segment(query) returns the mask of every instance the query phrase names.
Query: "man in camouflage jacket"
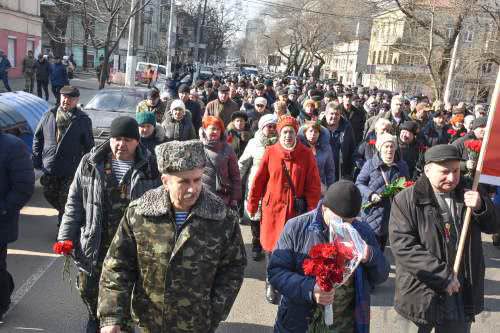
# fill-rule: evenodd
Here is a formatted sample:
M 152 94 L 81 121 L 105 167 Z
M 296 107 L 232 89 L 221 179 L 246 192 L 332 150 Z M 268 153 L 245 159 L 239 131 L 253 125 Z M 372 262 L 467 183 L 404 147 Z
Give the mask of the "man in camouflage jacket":
M 130 204 L 122 220 L 105 259 L 100 281 L 98 310 L 101 326 L 101 333 L 120 332 L 119 327 L 123 325 L 131 301 L 134 318 L 141 332 L 151 333 L 202 332 L 214 332 L 221 321 L 226 319 L 243 281 L 246 256 L 237 216 L 234 212 L 226 207 L 221 199 L 203 187 L 201 180 L 205 159 L 202 142 L 195 140 L 182 142 L 172 141 L 156 147 L 159 168 L 164 186 L 147 192 L 139 199 Z

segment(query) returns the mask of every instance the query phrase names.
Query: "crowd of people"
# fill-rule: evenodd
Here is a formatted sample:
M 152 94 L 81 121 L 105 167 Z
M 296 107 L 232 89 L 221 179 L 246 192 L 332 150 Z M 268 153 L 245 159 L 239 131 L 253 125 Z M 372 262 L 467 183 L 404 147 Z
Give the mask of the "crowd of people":
M 91 119 L 78 108 L 79 90 L 71 85 L 59 88 L 60 103 L 43 116 L 34 135 L 32 160 L 23 155 L 23 148 L 16 151 L 26 168 L 13 167 L 13 160 L 0 159 L 1 177 L 17 174 L 0 186 L 0 218 L 10 221 L 12 236 L 0 236 L 0 279 L 4 279 L 0 312 L 5 312 L 14 283 L 5 268 L 6 245 L 17 237 L 18 211 L 32 195 L 33 168 L 43 171 L 41 182 L 46 199 L 58 212 L 58 239 L 59 253 L 70 255 L 79 269 L 77 287 L 90 315 L 86 332 L 130 332 L 135 325 L 145 332 L 213 332 L 228 314 L 242 283 L 247 259 L 239 225 L 250 225 L 252 236 L 252 261 L 266 260 L 266 287 L 263 295 L 268 302 L 279 305 L 274 332 L 306 332 L 314 319 L 313 313 L 317 306 L 333 304 L 334 322 L 323 332 L 369 332 L 370 293 L 388 278 L 390 264 L 382 252 L 390 244 L 396 267 L 395 307 L 404 324 L 403 332 L 470 332 L 472 321 L 484 309 L 484 265 L 480 232 L 493 234 L 493 244 L 499 247 L 500 214 L 494 204 L 500 200 L 499 188 L 483 185 L 475 192 L 466 187 L 463 175 L 474 171 L 477 163 L 466 150 L 466 140 L 483 140 L 488 115 L 484 106 L 446 105 L 423 96 L 409 98 L 402 94 L 388 94 L 369 88 L 330 83 L 281 79 L 217 78 L 179 87 L 175 97 L 152 88 L 147 99 L 138 104 L 135 117 L 119 116 L 111 123 L 109 140 L 95 147 Z M 353 226 L 367 246 L 359 267 L 345 284 L 331 291 L 322 290 L 313 277 L 305 276 L 302 266 L 309 250 L 316 244 L 328 242 L 328 226 L 336 217 Z M 473 220 L 462 271 L 457 276 L 452 270 L 466 208 L 471 208 Z M 385 191 L 401 178 L 412 183 L 397 196 L 387 196 Z M 1 133 L 0 139 L 14 146 L 15 139 Z

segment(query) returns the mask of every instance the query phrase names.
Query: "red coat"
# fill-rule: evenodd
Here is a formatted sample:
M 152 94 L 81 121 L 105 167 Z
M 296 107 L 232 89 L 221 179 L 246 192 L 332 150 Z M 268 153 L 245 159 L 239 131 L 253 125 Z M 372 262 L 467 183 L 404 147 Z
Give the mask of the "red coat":
M 293 182 L 297 197 L 305 197 L 309 211 L 315 209 L 321 196 L 320 177 L 315 157 L 310 149 L 298 141 L 294 151 L 286 150 L 278 143 L 267 148 L 264 155 L 251 187 L 247 208 L 249 213 L 253 215 L 257 212 L 259 202 L 262 198 L 262 214 L 260 234 L 260 240 L 264 251 L 272 251 L 282 231 L 287 220 L 296 216 L 293 206 L 293 196 L 281 163 L 284 160 Z

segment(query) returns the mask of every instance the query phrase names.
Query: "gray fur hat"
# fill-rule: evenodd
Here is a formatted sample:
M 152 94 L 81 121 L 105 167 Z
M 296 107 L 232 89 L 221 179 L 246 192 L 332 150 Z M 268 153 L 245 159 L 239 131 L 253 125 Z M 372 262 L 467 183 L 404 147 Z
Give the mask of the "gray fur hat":
M 188 141 L 172 141 L 156 146 L 155 150 L 157 158 L 158 168 L 162 174 L 169 173 L 182 172 L 204 167 L 206 162 L 203 143 L 199 140 L 190 140 Z

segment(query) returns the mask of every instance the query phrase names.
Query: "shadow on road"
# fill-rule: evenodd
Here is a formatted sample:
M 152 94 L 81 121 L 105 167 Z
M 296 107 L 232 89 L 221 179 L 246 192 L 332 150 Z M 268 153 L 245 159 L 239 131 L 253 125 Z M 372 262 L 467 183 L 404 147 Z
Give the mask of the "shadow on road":
M 266 268 L 265 261 L 263 258 L 262 260 L 257 262 L 252 259 L 252 245 L 250 244 L 245 244 L 245 248 L 247 256 L 248 263 L 247 266 L 245 270 L 245 278 L 256 279 L 256 280 L 265 281 L 266 274 L 265 273 Z
M 265 333 L 274 332 L 272 327 L 253 324 L 243 323 L 221 323 L 216 333 Z

